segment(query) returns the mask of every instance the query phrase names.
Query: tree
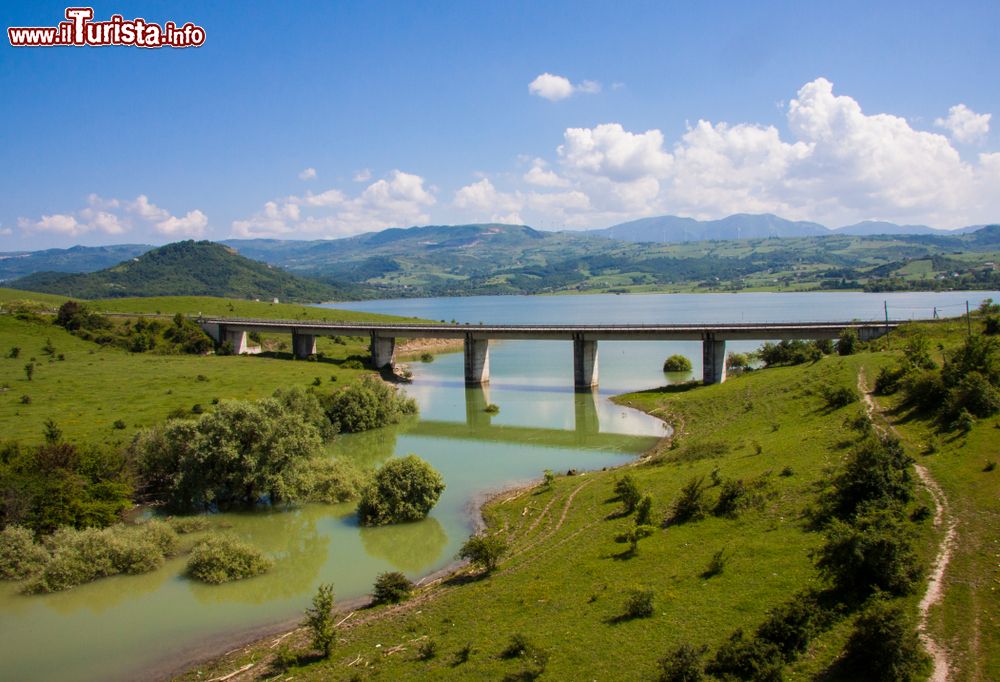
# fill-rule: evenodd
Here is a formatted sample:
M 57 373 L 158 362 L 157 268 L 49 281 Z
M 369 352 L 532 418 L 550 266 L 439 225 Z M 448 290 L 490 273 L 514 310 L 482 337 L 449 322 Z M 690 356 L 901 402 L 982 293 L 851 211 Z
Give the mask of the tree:
M 659 661 L 660 673 L 659 682 L 701 682 L 704 678 L 702 659 L 707 650 L 707 646 L 695 647 L 688 643 L 683 643 L 671 651 Z
M 920 643 L 915 627 L 906 617 L 900 606 L 882 599 L 874 599 L 865 609 L 858 618 L 853 632 L 847 643 L 845 658 L 846 667 L 860 677 L 895 682 L 908 682 L 926 671 L 928 659 Z
M 329 395 L 323 399 L 323 406 L 329 420 L 340 432 L 359 432 L 398 422 L 404 415 L 417 413 L 416 402 L 399 394 L 394 388 L 378 379 L 368 377 L 353 385 Z
M 656 527 L 651 525 L 641 525 L 637 523 L 622 535 L 621 539 L 629 543 L 629 553 L 633 555 L 637 554 L 638 546 L 639 541 L 645 538 L 653 535 L 656 531 Z
M 397 603 L 408 599 L 414 587 L 413 583 L 400 572 L 386 572 L 379 575 L 374 584 L 372 596 L 373 602 L 377 604 L 390 603 Z
M 362 525 L 375 526 L 423 519 L 436 503 L 445 487 L 443 479 L 428 463 L 414 455 L 410 454 L 405 457 L 391 460 L 377 471 L 370 484 L 363 489 L 357 510 Z
M 845 328 L 840 334 L 838 338 L 837 347 L 838 354 L 842 356 L 852 355 L 857 349 L 859 341 L 857 333 L 853 328 Z
M 626 474 L 615 483 L 614 490 L 618 498 L 622 502 L 623 508 L 623 513 L 627 515 L 634 511 L 642 498 L 642 494 L 634 477 L 630 474 Z
M 312 643 L 315 648 L 322 652 L 324 658 L 328 658 L 331 654 L 335 640 L 335 627 L 332 611 L 334 600 L 333 586 L 329 584 L 321 584 L 312 600 L 312 606 L 306 610 L 302 625 L 309 628 L 312 634 Z
M 24 367 L 25 374 L 28 381 L 32 381 L 35 369 L 35 364 L 29 361 Z
M 468 560 L 473 564 L 482 568 L 485 573 L 490 573 L 495 569 L 500 559 L 506 552 L 508 547 L 505 541 L 497 535 L 472 535 L 462 546 L 458 554 L 458 558 Z
M 44 438 L 46 443 L 53 444 L 60 442 L 62 439 L 63 433 L 54 420 L 50 418 L 44 422 Z

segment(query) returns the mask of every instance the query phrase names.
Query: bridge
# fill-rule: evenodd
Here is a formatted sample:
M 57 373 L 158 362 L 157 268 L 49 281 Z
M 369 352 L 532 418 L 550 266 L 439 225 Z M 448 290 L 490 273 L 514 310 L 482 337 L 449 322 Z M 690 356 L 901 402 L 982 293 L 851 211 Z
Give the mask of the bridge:
M 725 382 L 726 341 L 735 340 L 803 340 L 836 339 L 846 330 L 853 329 L 862 341 L 879 337 L 900 325 L 904 321 L 714 324 L 537 325 L 490 325 L 411 323 L 352 323 L 226 318 L 199 318 L 199 324 L 219 345 L 229 342 L 237 355 L 248 351 L 247 332 L 291 334 L 294 357 L 305 358 L 316 352 L 316 338 L 322 336 L 369 337 L 372 366 L 379 370 L 394 366 L 396 338 L 439 338 L 464 340 L 465 382 L 471 386 L 486 384 L 490 381 L 489 346 L 491 340 L 557 340 L 572 341 L 574 362 L 574 387 L 578 390 L 591 390 L 598 385 L 598 341 L 702 341 L 703 383 L 710 384 Z

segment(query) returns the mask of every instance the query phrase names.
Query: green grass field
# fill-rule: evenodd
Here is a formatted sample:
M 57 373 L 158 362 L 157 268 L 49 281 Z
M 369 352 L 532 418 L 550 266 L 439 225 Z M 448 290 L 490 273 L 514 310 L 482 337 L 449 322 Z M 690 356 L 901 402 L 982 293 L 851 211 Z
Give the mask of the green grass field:
M 54 419 L 70 441 L 111 442 L 129 439 L 136 429 L 162 422 L 172 410 L 191 410 L 196 403 L 209 410 L 214 399 L 250 399 L 268 396 L 277 388 L 312 385 L 318 377 L 321 387 L 328 390 L 367 372 L 339 367 L 338 361 L 353 355 L 367 356 L 367 341 L 346 339 L 346 345 L 320 338 L 317 349 L 326 356 L 320 362 L 292 361 L 289 353 L 277 353 L 272 357 L 236 357 L 134 354 L 84 341 L 51 323 L 24 321 L 10 315 L 0 315 L 0 421 L 4 426 L 3 438 L 40 442 L 44 421 Z M 392 317 L 283 304 L 278 305 L 202 297 L 153 298 L 149 299 L 116 299 L 92 303 L 104 311 L 128 313 L 194 314 L 301 319 L 359 320 L 366 319 L 400 320 Z M 66 298 L 0 289 L 0 303 L 34 301 L 56 309 Z M 36 366 L 31 382 L 27 379 L 24 367 L 33 359 Z M 48 339 L 57 350 L 52 357 L 42 353 Z M 8 357 L 13 347 L 21 348 L 17 358 Z M 125 423 L 125 429 L 113 428 L 119 419 Z
M 831 411 L 819 393 L 822 385 L 855 387 L 862 370 L 871 381 L 881 367 L 894 361 L 899 339 L 881 343 L 890 349 L 844 357 L 828 357 L 815 364 L 753 372 L 720 385 L 689 390 L 665 389 L 621 396 L 618 400 L 662 417 L 677 427 L 677 448 L 662 443 L 652 456 L 674 461 L 629 466 L 643 491 L 654 495 L 654 521 L 662 521 L 685 482 L 718 469 L 722 478 L 766 479 L 769 493 L 763 506 L 734 519 L 713 517 L 667 528 L 640 542 L 638 554 L 630 558 L 616 538 L 632 521 L 615 517 L 614 484 L 624 470 L 559 477 L 550 492 L 540 488 L 502 496 L 484 510 L 490 532 L 503 534 L 514 548 L 493 576 L 476 580 L 468 571 L 420 593 L 409 605 L 360 610 L 342 626 L 332 659 L 292 668 L 286 675 L 299 679 L 499 679 L 525 672 L 525 662 L 500 656 L 512 636 L 519 633 L 549 654 L 545 679 L 657 679 L 657 660 L 680 642 L 709 646 L 709 656 L 737 627 L 752 632 L 772 609 L 801 589 L 823 584 L 809 554 L 822 543 L 822 535 L 811 529 L 806 512 L 858 436 L 846 423 L 863 410 L 860 401 Z M 997 549 L 1000 545 L 1000 524 L 996 523 L 997 473 L 982 472 L 984 459 L 995 453 L 1000 433 L 991 422 L 978 424 L 967 438 L 951 441 L 932 457 L 920 455 L 925 426 L 917 420 L 898 425 L 911 454 L 935 472 L 975 545 L 957 552 L 944 604 L 931 610 L 931 632 L 952 647 L 959 680 L 997 678 Z M 851 631 L 853 614 L 814 640 L 805 654 L 785 669 L 786 679 L 846 679 L 835 667 Z M 200 668 L 201 676 L 222 675 L 254 662 L 244 679 L 267 679 L 276 674 L 269 640 Z M 655 590 L 655 614 L 649 618 L 620 621 L 625 596 L 634 586 Z M 918 554 L 926 565 L 934 559 L 943 532 L 929 521 L 913 522 L 919 531 Z M 959 342 L 962 325 L 950 322 L 932 329 L 946 346 Z M 729 558 L 721 575 L 704 575 L 713 555 L 721 549 Z M 899 601 L 915 616 L 924 584 L 916 593 Z M 914 505 L 934 505 L 926 491 L 919 487 Z M 307 649 L 306 633 L 282 640 Z M 429 640 L 437 653 L 429 659 L 419 653 Z M 468 661 L 459 662 L 459 651 L 471 645 Z M 706 494 L 714 502 L 718 487 Z

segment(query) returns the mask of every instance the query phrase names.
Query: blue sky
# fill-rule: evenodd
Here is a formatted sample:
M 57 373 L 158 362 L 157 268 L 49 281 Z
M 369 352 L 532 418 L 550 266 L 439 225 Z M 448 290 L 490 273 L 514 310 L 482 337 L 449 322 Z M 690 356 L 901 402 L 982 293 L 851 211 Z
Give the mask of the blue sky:
M 393 226 L 491 221 L 522 222 L 544 229 L 601 227 L 644 216 L 670 214 L 709 218 L 740 212 L 767 212 L 836 226 L 874 218 L 952 228 L 1000 220 L 1000 137 L 997 133 L 1000 2 L 879 2 L 499 2 L 162 3 L 120 1 L 93 5 L 98 21 L 116 13 L 160 23 L 192 21 L 208 32 L 202 48 L 144 50 L 132 47 L 0 48 L 0 250 L 125 242 L 162 243 L 188 237 L 330 238 Z M 67 5 L 43 1 L 1 4 L 4 26 L 55 26 Z

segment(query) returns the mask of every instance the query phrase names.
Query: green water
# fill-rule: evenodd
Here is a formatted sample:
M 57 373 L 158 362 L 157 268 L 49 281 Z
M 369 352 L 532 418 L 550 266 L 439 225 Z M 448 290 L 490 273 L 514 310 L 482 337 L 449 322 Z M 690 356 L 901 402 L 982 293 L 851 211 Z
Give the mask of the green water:
M 475 525 L 475 500 L 484 492 L 540 477 L 543 470 L 590 469 L 617 465 L 647 448 L 665 431 L 662 423 L 640 413 L 615 406 L 597 395 L 578 395 L 557 384 L 557 370 L 534 386 L 466 390 L 461 381 L 461 354 L 440 356 L 435 363 L 414 365 L 416 381 L 407 389 L 419 402 L 422 415 L 394 428 L 339 438 L 331 447 L 331 456 L 346 457 L 373 468 L 393 456 L 417 453 L 443 474 L 447 488 L 429 518 L 419 523 L 372 529 L 358 527 L 352 505 L 309 505 L 293 509 L 215 515 L 212 522 L 227 526 L 275 558 L 275 568 L 265 576 L 220 586 L 201 585 L 183 577 L 184 559 L 176 559 L 152 574 L 104 579 L 57 595 L 21 596 L 12 585 L 0 583 L 0 651 L 4 679 L 62 681 L 146 678 L 172 670 L 192 655 L 225 650 L 234 634 L 298 619 L 320 582 L 333 582 L 339 599 L 365 595 L 379 572 L 398 569 L 414 579 L 448 565 Z M 490 416 L 482 410 L 489 401 L 502 405 L 500 415 Z M 247 358 L 249 372 L 253 363 L 271 360 Z

